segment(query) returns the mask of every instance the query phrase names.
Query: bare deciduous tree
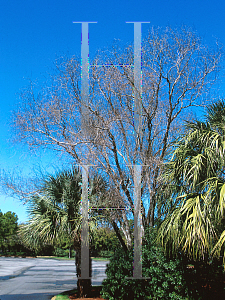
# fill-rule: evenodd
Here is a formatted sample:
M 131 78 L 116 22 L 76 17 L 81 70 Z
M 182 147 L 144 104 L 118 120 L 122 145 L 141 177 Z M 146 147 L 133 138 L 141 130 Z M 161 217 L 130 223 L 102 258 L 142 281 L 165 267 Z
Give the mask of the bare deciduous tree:
M 114 47 L 108 52 L 102 52 L 95 58 L 90 67 L 90 84 L 89 103 L 82 103 L 80 88 L 80 63 L 74 58 L 64 60 L 57 63 L 57 74 L 53 77 L 51 86 L 45 87 L 37 94 L 32 87 L 21 95 L 22 99 L 21 106 L 14 114 L 14 125 L 16 129 L 18 139 L 28 144 L 31 148 L 40 147 L 46 147 L 69 154 L 76 164 L 94 165 L 95 171 L 103 174 L 109 184 L 108 200 L 107 207 L 128 207 L 130 211 L 123 209 L 111 212 L 111 220 L 119 238 L 118 220 L 124 233 L 128 247 L 132 247 L 132 239 L 128 219 L 133 212 L 134 202 L 134 164 L 142 165 L 142 220 L 144 225 L 154 226 L 156 208 L 160 212 L 160 203 L 157 203 L 157 192 L 160 185 L 160 167 L 166 158 L 171 145 L 172 140 L 181 129 L 182 120 L 195 107 L 204 105 L 206 95 L 212 84 L 216 82 L 218 69 L 221 57 L 220 49 L 210 49 L 203 45 L 199 37 L 190 29 L 184 28 L 177 29 L 167 28 L 163 30 L 153 28 L 143 42 L 142 57 L 142 91 L 138 91 L 142 105 L 142 129 L 139 133 L 133 123 L 133 95 L 134 91 L 133 58 L 133 50 L 132 45 L 122 50 L 118 47 Z

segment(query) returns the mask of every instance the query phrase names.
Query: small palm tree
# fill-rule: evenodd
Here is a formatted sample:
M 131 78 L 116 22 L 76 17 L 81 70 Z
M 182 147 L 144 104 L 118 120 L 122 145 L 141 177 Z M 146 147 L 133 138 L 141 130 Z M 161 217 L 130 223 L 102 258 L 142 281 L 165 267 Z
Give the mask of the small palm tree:
M 224 245 L 225 245 L 224 215 L 225 203 L 225 161 L 224 157 L 225 149 L 225 102 L 219 101 L 207 108 L 206 122 L 197 122 L 187 123 L 185 134 L 176 141 L 171 159 L 165 166 L 164 173 L 164 180 L 167 185 L 167 192 L 170 196 L 167 200 L 167 204 L 170 203 L 172 208 L 159 228 L 158 239 L 165 247 L 169 251 L 175 252 L 181 250 L 194 259 L 208 257 L 208 255 L 215 255 L 220 256 L 222 251 L 225 257 Z
M 90 290 L 91 284 L 91 279 L 81 279 L 81 222 L 82 218 L 81 211 L 81 173 L 76 168 L 72 168 L 72 170 L 60 172 L 54 176 L 50 175 L 42 182 L 40 189 L 36 194 L 30 198 L 28 211 L 30 217 L 28 223 L 22 226 L 20 230 L 21 235 L 26 244 L 36 248 L 43 244 L 52 244 L 66 238 L 72 240 L 73 242 L 76 253 L 76 265 L 78 280 L 77 284 L 80 297 L 85 297 Z M 89 225 L 92 229 L 96 223 L 96 218 L 92 217 L 89 221 Z M 91 260 L 89 263 L 89 275 L 91 278 Z

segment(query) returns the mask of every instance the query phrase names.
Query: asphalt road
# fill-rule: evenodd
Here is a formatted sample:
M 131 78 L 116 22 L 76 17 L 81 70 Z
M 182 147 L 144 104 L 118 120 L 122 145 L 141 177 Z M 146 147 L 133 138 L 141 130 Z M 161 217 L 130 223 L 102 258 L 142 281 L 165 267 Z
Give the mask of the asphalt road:
M 55 295 L 64 291 L 76 288 L 77 281 L 76 278 L 76 272 L 75 265 L 73 260 L 62 260 L 38 258 L 10 258 L 0 257 L 0 300 L 45 300 L 50 299 Z M 93 272 L 92 277 L 92 285 L 100 285 L 105 277 L 106 278 L 105 272 L 107 261 L 92 261 L 92 268 Z

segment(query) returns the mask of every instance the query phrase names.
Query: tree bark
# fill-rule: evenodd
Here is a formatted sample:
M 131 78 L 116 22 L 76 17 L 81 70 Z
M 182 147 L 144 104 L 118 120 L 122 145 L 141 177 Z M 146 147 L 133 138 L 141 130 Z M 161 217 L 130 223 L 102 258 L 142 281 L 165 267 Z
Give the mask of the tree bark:
M 123 240 L 123 239 L 119 231 L 119 229 L 115 221 L 113 219 L 112 224 L 112 225 L 116 233 L 117 237 L 119 240 L 126 254 L 128 253 L 128 249 L 124 241 Z

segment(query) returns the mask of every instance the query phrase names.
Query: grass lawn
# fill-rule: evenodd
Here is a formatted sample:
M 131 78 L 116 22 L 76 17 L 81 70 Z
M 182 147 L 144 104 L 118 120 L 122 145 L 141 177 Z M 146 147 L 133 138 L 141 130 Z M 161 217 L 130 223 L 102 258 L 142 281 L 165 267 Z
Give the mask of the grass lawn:
M 92 260 L 101 261 L 109 261 L 110 259 L 110 258 L 96 257 L 92 257 L 91 256 Z
M 52 256 L 37 256 L 37 258 L 43 258 L 52 259 L 67 260 L 74 260 L 74 256 L 73 258 L 64 257 Z
M 58 296 L 54 296 L 51 300 L 67 300 L 70 298 L 66 295 L 56 295 Z
M 68 300 L 69 298 L 68 296 L 77 292 L 77 289 L 73 289 L 73 290 L 66 291 L 59 294 L 53 297 L 51 300 Z

